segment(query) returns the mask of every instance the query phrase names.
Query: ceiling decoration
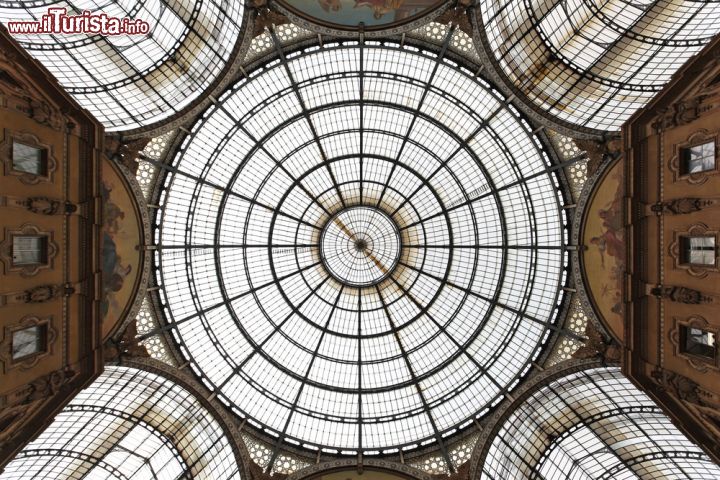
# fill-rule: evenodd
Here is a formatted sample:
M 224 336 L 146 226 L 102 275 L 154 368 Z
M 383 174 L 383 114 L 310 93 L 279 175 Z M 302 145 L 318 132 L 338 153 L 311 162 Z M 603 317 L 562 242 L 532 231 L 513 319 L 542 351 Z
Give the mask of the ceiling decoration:
M 439 54 L 387 42 L 328 44 L 278 56 L 231 88 L 192 126 L 176 154 L 166 176 L 156 231 L 158 276 L 166 328 L 197 375 L 220 400 L 254 426 L 274 435 L 280 444 L 339 453 L 389 453 L 434 444 L 444 451 L 446 437 L 485 415 L 522 381 L 554 332 L 567 278 L 567 218 L 563 210 L 563 193 L 546 146 L 511 102 L 484 80 L 444 57 L 453 31 L 449 31 Z
M 154 373 L 127 367 L 107 366 L 104 373 L 88 387 L 79 393 L 55 418 L 39 437 L 30 443 L 3 469 L 2 479 L 28 479 L 89 478 L 147 480 L 170 478 L 218 478 L 239 480 L 241 475 L 232 446 L 216 419 L 190 392 L 170 379 Z
M 322 33 L 330 33 L 334 30 L 341 31 L 355 31 L 393 33 L 404 30 L 415 28 L 437 14 L 447 9 L 451 3 L 444 0 L 276 0 L 269 3 L 303 26 L 310 26 L 326 30 Z

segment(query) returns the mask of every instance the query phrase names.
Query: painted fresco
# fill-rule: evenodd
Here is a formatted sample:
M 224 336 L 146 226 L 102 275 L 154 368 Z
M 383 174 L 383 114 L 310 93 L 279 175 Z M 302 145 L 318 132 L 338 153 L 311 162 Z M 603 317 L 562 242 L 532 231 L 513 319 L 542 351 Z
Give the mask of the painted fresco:
M 101 262 L 103 271 L 101 313 L 103 320 L 103 336 L 107 335 L 122 316 L 129 303 L 133 302 L 133 295 L 140 268 L 140 253 L 137 247 L 140 245 L 141 231 L 132 198 L 120 176 L 109 160 L 103 159 L 101 190 L 103 202 L 103 220 Z
M 622 163 L 618 161 L 615 165 L 611 167 L 597 187 L 593 197 L 586 211 L 583 242 L 586 248 L 583 256 L 583 260 L 589 292 L 598 310 L 619 339 L 623 337 L 623 300 L 622 296 L 626 254 L 622 207 L 623 187 L 623 172 Z
M 364 23 L 368 28 L 379 27 L 388 27 L 428 13 L 444 2 L 436 0 L 282 0 L 288 7 L 309 20 L 324 24 L 333 24 L 343 28 L 357 27 L 360 23 Z

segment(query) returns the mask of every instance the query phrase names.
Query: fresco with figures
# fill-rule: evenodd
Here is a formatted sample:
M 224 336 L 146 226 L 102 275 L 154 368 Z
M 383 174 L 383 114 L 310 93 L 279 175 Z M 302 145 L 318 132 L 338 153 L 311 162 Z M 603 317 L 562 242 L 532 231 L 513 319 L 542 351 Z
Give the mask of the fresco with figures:
M 281 0 L 280 2 L 297 14 L 315 23 L 328 24 L 342 28 L 357 28 L 361 23 L 370 28 L 382 28 L 413 20 L 430 12 L 445 2 L 439 0 L 303 0 Z
M 103 272 L 101 312 L 103 319 L 103 336 L 108 335 L 108 331 L 123 314 L 125 310 L 132 301 L 140 267 L 140 253 L 138 249 L 141 237 L 141 230 L 132 195 L 116 168 L 110 161 L 104 158 L 102 168 L 102 179 L 101 190 L 103 202 L 103 220 L 101 258 Z
M 623 190 L 623 170 L 621 162 L 616 161 L 615 165 L 608 169 L 596 188 L 586 211 L 583 240 L 585 248 L 583 255 L 583 265 L 590 295 L 600 313 L 618 338 L 623 338 L 623 282 L 626 256 L 622 206 Z

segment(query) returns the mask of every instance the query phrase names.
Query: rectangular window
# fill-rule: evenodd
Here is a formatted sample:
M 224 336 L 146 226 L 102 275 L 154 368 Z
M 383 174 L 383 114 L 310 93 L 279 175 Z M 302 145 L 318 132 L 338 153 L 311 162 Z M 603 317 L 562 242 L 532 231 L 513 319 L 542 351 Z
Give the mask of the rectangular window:
M 681 334 L 682 338 L 682 352 L 691 354 L 714 360 L 716 355 L 716 341 L 714 333 L 698 328 L 686 326 L 682 326 Z
M 12 258 L 13 265 L 39 265 L 47 263 L 47 236 L 31 236 L 13 235 Z
M 43 176 L 47 176 L 47 149 L 35 147 L 13 140 L 12 147 L 12 166 L 13 170 L 20 172 Z
M 12 332 L 12 360 L 21 360 L 27 357 L 46 351 L 46 325 L 36 325 Z
M 681 173 L 685 175 L 707 171 L 715 169 L 715 143 L 713 141 L 697 145 L 680 149 L 680 155 Z
M 685 236 L 681 238 L 681 246 L 682 250 L 681 259 L 683 264 L 714 266 L 716 261 L 716 255 L 715 250 L 716 248 L 714 236 Z

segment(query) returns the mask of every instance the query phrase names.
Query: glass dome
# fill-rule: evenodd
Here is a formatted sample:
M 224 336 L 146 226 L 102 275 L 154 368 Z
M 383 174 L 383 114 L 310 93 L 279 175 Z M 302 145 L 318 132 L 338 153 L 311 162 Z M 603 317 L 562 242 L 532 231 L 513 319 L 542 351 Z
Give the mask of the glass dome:
M 202 115 L 182 142 L 164 181 L 156 238 L 156 259 L 167 327 L 197 376 L 225 403 L 252 425 L 294 445 L 348 454 L 389 452 L 435 443 L 484 415 L 520 383 L 554 331 L 566 281 L 565 218 L 560 184 L 545 146 L 516 108 L 487 82 L 439 54 L 390 43 L 318 45 L 274 59 L 239 82 Z

